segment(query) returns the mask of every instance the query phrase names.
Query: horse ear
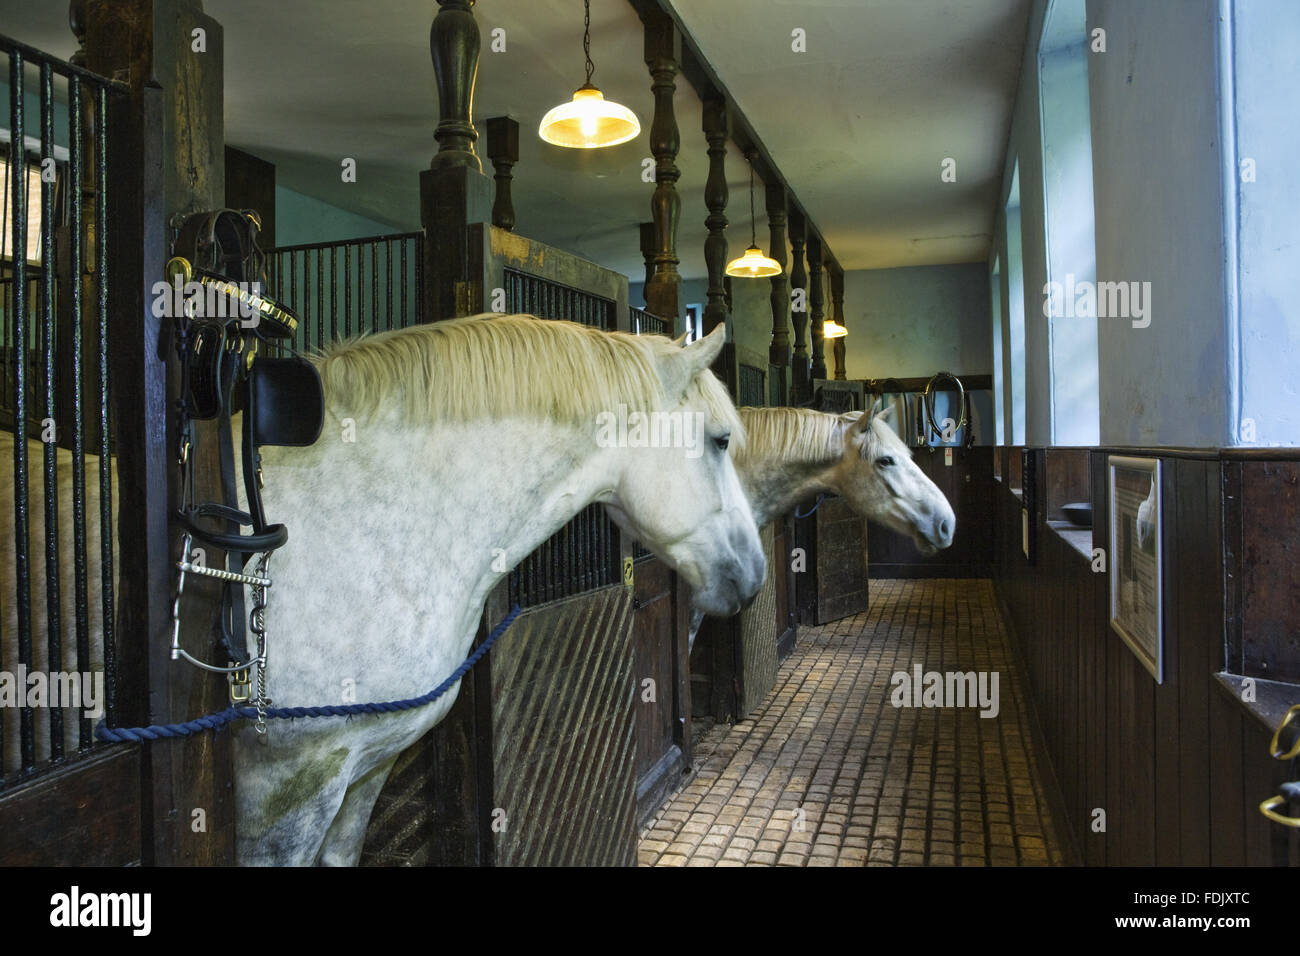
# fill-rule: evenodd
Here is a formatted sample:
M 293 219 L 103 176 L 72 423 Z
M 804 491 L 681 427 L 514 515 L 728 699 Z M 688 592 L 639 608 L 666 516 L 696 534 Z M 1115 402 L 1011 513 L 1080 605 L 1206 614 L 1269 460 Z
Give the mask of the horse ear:
M 685 348 L 690 332 L 688 331 L 673 340 L 674 346 Z
M 725 323 L 719 323 L 715 329 L 707 335 L 684 347 L 684 351 L 688 357 L 693 371 L 697 374 L 711 366 L 721 352 L 726 340 L 726 330 Z

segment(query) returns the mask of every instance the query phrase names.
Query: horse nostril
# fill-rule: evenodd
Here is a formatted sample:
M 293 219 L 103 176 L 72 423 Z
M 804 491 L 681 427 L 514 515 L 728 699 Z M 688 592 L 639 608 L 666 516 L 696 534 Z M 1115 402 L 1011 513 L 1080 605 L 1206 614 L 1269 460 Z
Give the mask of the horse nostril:
M 939 527 L 940 536 L 944 539 L 948 539 L 951 534 L 951 523 L 945 519 L 940 522 Z

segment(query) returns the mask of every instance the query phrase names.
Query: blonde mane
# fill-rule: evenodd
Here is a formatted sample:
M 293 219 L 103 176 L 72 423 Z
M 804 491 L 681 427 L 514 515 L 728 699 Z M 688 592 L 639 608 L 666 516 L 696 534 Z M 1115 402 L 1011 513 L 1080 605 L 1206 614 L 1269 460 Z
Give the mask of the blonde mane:
M 842 435 L 837 426 L 839 416 L 802 408 L 776 407 L 742 407 L 737 410 L 746 430 L 747 444 L 737 459 L 738 466 L 764 459 L 774 459 L 783 463 L 816 463 L 837 460 L 843 453 Z
M 330 346 L 312 357 L 324 383 L 326 406 L 352 414 L 371 415 L 388 402 L 399 403 L 405 420 L 461 422 L 515 416 L 579 425 L 593 424 L 599 412 L 617 412 L 620 403 L 632 411 L 658 411 L 669 405 L 655 360 L 680 348 L 666 337 L 601 331 L 572 322 L 490 314 L 444 321 L 362 337 Z M 711 418 L 729 427 L 737 447 L 743 447 L 744 428 L 725 388 L 711 372 L 697 376 L 687 393 L 688 400 L 702 402 Z

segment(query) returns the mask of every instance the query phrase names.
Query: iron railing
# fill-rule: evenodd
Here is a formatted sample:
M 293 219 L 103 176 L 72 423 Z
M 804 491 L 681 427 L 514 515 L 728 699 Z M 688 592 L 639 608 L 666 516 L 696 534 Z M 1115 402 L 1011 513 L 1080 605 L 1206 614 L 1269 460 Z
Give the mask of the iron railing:
M 511 313 L 524 313 L 547 319 L 560 319 L 574 321 L 608 331 L 615 330 L 617 304 L 612 300 L 544 278 L 507 268 L 505 274 L 506 312 Z
M 0 55 L 8 64 L 8 120 L 0 146 L 0 293 L 0 428 L 10 466 L 0 470 L 13 503 L 1 521 L 14 549 L 0 569 L 0 671 L 18 697 L 0 708 L 0 788 L 91 750 L 93 713 L 101 704 L 107 720 L 115 721 L 115 533 L 108 361 L 109 230 L 105 228 L 110 144 L 105 133 L 111 98 L 124 96 L 126 87 L 0 35 Z M 34 106 L 35 129 L 28 124 Z
M 639 308 L 630 307 L 631 330 L 636 334 L 651 334 L 671 336 L 672 330 L 672 323 Z
M 417 232 L 279 247 L 268 252 L 268 278 L 271 294 L 294 311 L 300 321 L 293 346 L 303 352 L 321 349 L 331 342 L 364 333 L 373 333 L 408 327 L 420 321 L 423 291 L 423 233 Z

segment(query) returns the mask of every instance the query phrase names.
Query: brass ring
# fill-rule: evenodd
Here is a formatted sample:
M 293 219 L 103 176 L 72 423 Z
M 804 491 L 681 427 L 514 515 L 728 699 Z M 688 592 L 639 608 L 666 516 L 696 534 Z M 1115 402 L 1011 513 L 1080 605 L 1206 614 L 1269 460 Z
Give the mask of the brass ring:
M 1270 755 L 1276 759 L 1283 760 L 1290 760 L 1300 755 L 1300 734 L 1298 734 L 1295 744 L 1285 753 L 1280 752 L 1280 737 L 1282 730 L 1288 726 L 1300 713 L 1300 704 L 1296 704 L 1289 709 L 1278 726 L 1270 743 Z
M 1260 804 L 1259 809 L 1262 814 L 1271 820 L 1282 825 L 1294 828 L 1300 828 L 1300 817 L 1289 817 L 1276 812 L 1276 808 L 1283 805 L 1287 802 L 1285 797 L 1281 795 L 1276 795 L 1267 799 Z

